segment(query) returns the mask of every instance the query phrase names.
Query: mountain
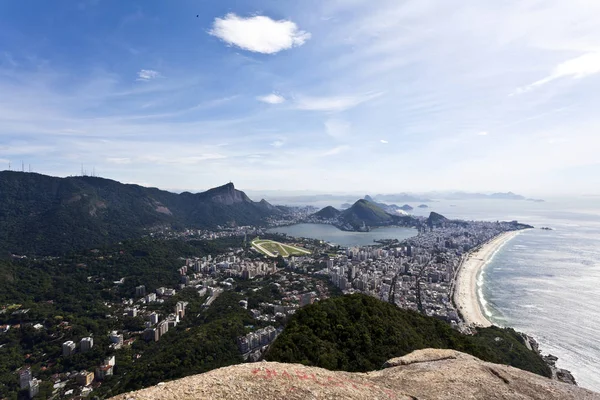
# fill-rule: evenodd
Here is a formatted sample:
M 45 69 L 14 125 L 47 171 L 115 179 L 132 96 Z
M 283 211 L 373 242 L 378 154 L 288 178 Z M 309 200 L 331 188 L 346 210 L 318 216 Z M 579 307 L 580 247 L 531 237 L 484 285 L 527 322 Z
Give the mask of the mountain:
M 5 252 L 45 254 L 58 254 L 75 249 L 95 247 L 138 236 L 150 229 L 161 227 L 175 227 L 212 228 L 218 225 L 260 225 L 265 218 L 284 212 L 265 202 L 254 202 L 231 183 L 197 194 L 186 192 L 177 194 L 157 189 L 122 183 L 108 179 L 86 176 L 61 178 L 32 173 L 1 171 L 0 176 L 0 250 Z
M 598 400 L 600 395 L 583 388 L 554 381 L 538 375 L 515 368 L 488 362 L 458 351 L 434 349 L 425 349 L 412 352 L 406 356 L 389 360 L 379 369 L 366 373 L 350 373 L 342 371 L 332 371 L 316 367 L 275 362 L 248 363 L 220 368 L 206 373 L 187 377 L 130 393 L 118 395 L 112 400 L 155 400 L 197 399 L 214 400 L 277 400 L 330 399 L 351 400 L 384 399 L 410 400 L 421 399 L 452 400 L 459 399 L 504 400 L 510 399 L 531 400 Z
M 312 215 L 322 219 L 333 219 L 337 218 L 340 214 L 341 212 L 335 208 L 331 206 L 327 206 L 316 213 Z
M 429 206 L 425 204 L 421 204 L 417 207 L 420 208 L 424 209 L 429 208 Z
M 404 211 L 412 211 L 413 209 L 413 207 L 407 204 L 404 205 L 399 208 L 402 209 Z
M 532 201 L 543 202 L 543 200 L 533 199 L 529 199 L 521 195 L 512 192 L 487 194 L 481 193 L 455 192 L 431 192 L 426 194 L 436 199 L 455 200 L 481 200 L 485 199 L 500 200 L 513 200 L 520 201 L 525 200 Z
M 363 229 L 366 227 L 379 226 L 388 224 L 393 222 L 393 216 L 384 211 L 382 208 L 375 204 L 363 199 L 356 202 L 349 208 L 341 212 L 339 216 L 339 219 L 342 224 L 351 226 L 354 229 Z
M 376 202 L 371 196 L 367 195 L 363 199 L 373 204 L 382 209 L 386 212 L 393 215 L 398 214 L 405 215 L 405 213 L 400 212 L 404 210 L 400 207 L 394 204 L 388 204 Z
M 417 202 L 422 203 L 433 202 L 430 198 L 425 197 L 421 197 L 421 196 L 408 193 L 402 193 L 398 194 L 379 194 L 374 197 L 378 201 L 393 202 L 400 203 Z
M 279 207 L 273 205 L 264 199 L 262 199 L 258 204 L 260 207 L 270 212 L 277 213 L 281 212 L 283 209 Z
M 431 227 L 436 226 L 438 226 L 449 221 L 447 218 L 442 215 L 435 212 L 431 212 L 427 220 L 427 225 Z
M 380 368 L 388 359 L 405 355 L 415 350 L 431 347 L 452 349 L 468 353 L 485 361 L 509 365 L 548 377 L 552 375 L 550 368 L 538 353 L 528 349 L 522 336 L 513 330 L 494 327 L 479 329 L 476 335 L 463 335 L 441 320 L 423 315 L 411 310 L 404 310 L 366 295 L 356 294 L 326 299 L 298 310 L 266 354 L 266 360 L 289 363 L 300 363 L 332 370 L 340 370 L 352 372 L 365 372 Z
M 522 195 L 518 195 L 512 192 L 508 192 L 506 193 L 494 193 L 489 196 L 489 197 L 493 199 L 512 200 L 523 200 L 527 199 Z

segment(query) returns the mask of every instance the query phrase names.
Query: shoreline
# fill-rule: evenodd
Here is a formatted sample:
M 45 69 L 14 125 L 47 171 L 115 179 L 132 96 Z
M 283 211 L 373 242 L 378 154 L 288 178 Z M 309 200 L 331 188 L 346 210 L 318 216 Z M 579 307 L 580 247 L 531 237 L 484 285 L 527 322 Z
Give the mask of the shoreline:
M 460 314 L 466 325 L 481 327 L 488 327 L 493 325 L 485 314 L 479 298 L 479 293 L 478 278 L 481 271 L 501 247 L 519 234 L 522 230 L 505 232 L 495 237 L 464 256 L 456 273 L 455 284 L 453 299 Z

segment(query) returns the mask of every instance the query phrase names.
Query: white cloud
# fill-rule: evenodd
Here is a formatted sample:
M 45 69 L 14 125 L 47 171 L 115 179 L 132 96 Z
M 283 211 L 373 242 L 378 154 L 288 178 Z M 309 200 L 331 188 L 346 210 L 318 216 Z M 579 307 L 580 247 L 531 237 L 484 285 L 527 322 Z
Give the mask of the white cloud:
M 249 51 L 266 54 L 274 54 L 280 51 L 303 45 L 311 37 L 310 33 L 300 30 L 294 22 L 287 20 L 281 20 L 277 21 L 265 16 L 255 16 L 246 18 L 240 17 L 233 13 L 229 13 L 223 18 L 215 18 L 210 34 L 219 38 L 227 43 Z
M 285 98 L 282 96 L 273 93 L 271 94 L 257 97 L 257 100 L 269 104 L 280 104 L 284 102 L 285 102 Z
M 149 81 L 158 78 L 160 75 L 159 71 L 142 69 L 138 73 L 138 81 Z
M 476 135 L 483 136 L 487 136 L 488 134 L 488 132 L 486 131 L 481 131 L 476 133 L 478 134 Z
M 337 119 L 330 119 L 325 122 L 325 126 L 327 134 L 332 137 L 338 139 L 344 137 L 349 133 L 351 126 L 349 122 L 343 120 Z
M 386 140 L 382 139 L 381 138 L 380 143 L 384 144 L 388 144 L 389 142 Z
M 283 146 L 284 144 L 284 142 L 280 140 L 277 140 L 273 142 L 272 141 L 271 146 L 278 148 Z
M 580 79 L 595 74 L 600 73 L 600 52 L 592 52 L 564 62 L 556 66 L 550 75 L 527 86 L 517 89 L 516 94 L 527 92 L 537 87 L 541 86 L 558 79 L 563 78 L 570 77 L 574 79 Z
M 342 146 L 338 146 L 326 151 L 320 154 L 320 156 L 330 156 L 339 154 L 346 151 L 350 149 L 350 146 L 348 145 L 340 145 Z
M 320 111 L 328 111 L 333 112 L 338 111 L 344 111 L 352 108 L 381 96 L 384 93 L 368 93 L 363 95 L 345 96 L 321 97 L 299 97 L 297 101 L 296 107 L 301 110 Z

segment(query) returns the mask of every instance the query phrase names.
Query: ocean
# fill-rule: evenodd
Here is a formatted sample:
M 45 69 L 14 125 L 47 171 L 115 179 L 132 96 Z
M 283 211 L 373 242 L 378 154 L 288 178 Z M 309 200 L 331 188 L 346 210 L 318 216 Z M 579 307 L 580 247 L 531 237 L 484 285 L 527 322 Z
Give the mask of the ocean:
M 544 354 L 550 353 L 559 357 L 558 366 L 570 370 L 580 386 L 600 392 L 600 197 L 582 197 L 578 199 L 548 199 L 543 203 L 523 201 L 490 200 L 442 201 L 430 203 L 430 209 L 415 209 L 415 214 L 426 215 L 432 210 L 451 218 L 474 220 L 514 220 L 533 225 L 536 229 L 525 231 L 499 249 L 479 277 L 479 293 L 487 315 L 496 325 L 512 327 L 536 338 Z M 552 231 L 539 230 L 544 226 L 552 228 Z
M 545 203 L 535 203 L 519 201 L 466 201 L 450 203 L 445 202 L 434 205 L 434 210 L 452 218 L 487 220 L 516 220 L 533 225 L 537 228 L 525 231 L 500 248 L 484 269 L 478 280 L 480 300 L 488 317 L 497 325 L 512 327 L 533 336 L 540 344 L 541 352 L 559 357 L 558 366 L 570 370 L 580 386 L 600 392 L 600 198 L 582 198 L 577 200 L 563 199 L 550 200 Z M 552 228 L 552 231 L 540 230 L 543 226 Z

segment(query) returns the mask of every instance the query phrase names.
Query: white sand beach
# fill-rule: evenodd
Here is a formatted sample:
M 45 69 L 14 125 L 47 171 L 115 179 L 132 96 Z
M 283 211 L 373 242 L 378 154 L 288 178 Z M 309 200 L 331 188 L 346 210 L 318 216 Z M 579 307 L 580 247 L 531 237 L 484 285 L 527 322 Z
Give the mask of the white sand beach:
M 486 264 L 497 250 L 510 240 L 519 234 L 522 231 L 511 231 L 499 235 L 483 245 L 477 250 L 467 254 L 458 270 L 455 284 L 454 297 L 454 301 L 464 319 L 467 324 L 476 326 L 487 327 L 492 325 L 485 315 L 479 301 L 477 291 L 477 279 L 480 271 Z

